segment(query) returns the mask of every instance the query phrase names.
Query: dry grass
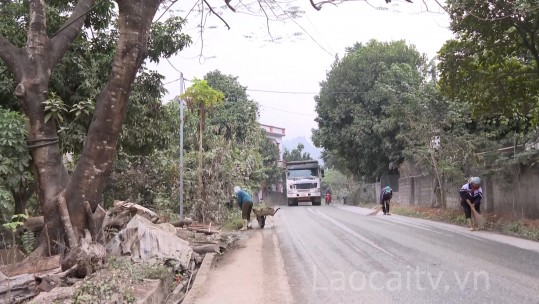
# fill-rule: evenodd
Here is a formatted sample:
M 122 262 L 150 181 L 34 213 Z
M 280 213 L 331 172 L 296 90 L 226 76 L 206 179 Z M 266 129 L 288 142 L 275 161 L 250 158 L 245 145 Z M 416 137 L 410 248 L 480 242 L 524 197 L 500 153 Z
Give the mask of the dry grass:
M 483 214 L 486 217 L 487 221 L 485 228 L 487 230 L 499 232 L 504 234 L 532 240 L 539 241 L 539 220 L 519 219 L 515 221 L 514 217 L 500 215 L 491 213 Z M 435 208 L 421 207 L 392 204 L 391 212 L 396 214 L 413 217 L 448 223 L 460 225 L 465 225 L 466 221 L 463 212 L 459 210 Z

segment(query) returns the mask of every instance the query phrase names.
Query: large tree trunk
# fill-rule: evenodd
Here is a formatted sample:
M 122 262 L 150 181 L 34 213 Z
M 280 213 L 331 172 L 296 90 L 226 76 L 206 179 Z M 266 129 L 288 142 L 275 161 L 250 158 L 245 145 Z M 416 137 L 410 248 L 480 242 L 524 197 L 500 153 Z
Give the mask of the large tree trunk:
M 150 32 L 151 23 L 161 1 L 157 0 L 141 0 L 137 1 L 123 0 L 117 0 L 119 11 L 119 39 L 111 74 L 108 82 L 101 92 L 97 99 L 93 119 L 86 138 L 80 160 L 74 171 L 66 193 L 68 207 L 74 229 L 81 233 L 88 227 L 87 214 L 83 206 L 84 201 L 88 201 L 93 212 L 101 201 L 103 192 L 112 166 L 117 144 L 127 108 L 127 104 L 132 84 L 141 65 L 147 54 L 147 44 Z
M 80 17 L 89 12 L 96 0 L 79 0 L 71 15 L 54 38 L 48 38 L 47 32 L 44 0 L 29 0 L 30 11 L 27 44 L 25 48 L 18 48 L 8 41 L 4 36 L 0 35 L 0 57 L 15 77 L 17 85 L 15 93 L 22 105 L 23 110 L 29 119 L 29 131 L 28 138 L 34 165 L 34 173 L 39 198 L 45 220 L 45 229 L 48 233 L 44 234 L 37 254 L 43 254 L 51 241 L 64 236 L 57 205 L 58 194 L 65 190 L 68 208 L 73 228 L 80 233 L 88 227 L 87 214 L 83 206 L 85 200 L 89 201 L 94 211 L 100 201 L 112 163 L 116 146 L 127 107 L 128 98 L 133 80 L 146 55 L 146 48 L 151 24 L 161 0 L 141 0 L 137 1 L 117 0 L 119 11 L 119 40 L 111 75 L 107 84 L 102 90 L 97 100 L 93 119 L 84 146 L 82 156 L 71 178 L 63 164 L 62 157 L 57 138 L 57 126 L 53 118 L 45 122 L 45 111 L 43 103 L 46 99 L 51 71 L 63 56 L 79 33 L 85 19 Z M 50 240 L 45 239 L 45 235 L 50 236 Z
M 108 82 L 97 98 L 94 116 L 87 135 L 80 160 L 75 169 L 66 190 L 67 205 L 73 228 L 80 235 L 88 226 L 87 213 L 83 207 L 84 201 L 88 201 L 93 212 L 101 201 L 102 197 L 111 168 L 126 111 L 131 86 L 146 55 L 146 49 L 151 23 L 160 2 L 156 0 L 132 1 L 119 1 L 119 39 L 111 74 Z
M 46 224 L 49 230 L 56 236 L 61 234 L 61 226 L 55 202 L 56 196 L 67 184 L 69 177 L 63 164 L 58 142 L 56 122 L 52 119 L 45 122 L 45 113 L 43 103 L 46 99 L 52 66 L 50 64 L 55 62 L 55 58 L 49 56 L 56 45 L 47 37 L 46 28 L 45 6 L 44 1 L 35 0 L 29 2 L 30 15 L 27 45 L 25 49 L 18 49 L 5 40 L 0 39 L 0 44 L 4 46 L 8 53 L 2 57 L 14 75 L 17 83 L 15 94 L 21 102 L 23 110 L 29 119 L 28 143 L 31 150 L 39 200 L 41 204 Z

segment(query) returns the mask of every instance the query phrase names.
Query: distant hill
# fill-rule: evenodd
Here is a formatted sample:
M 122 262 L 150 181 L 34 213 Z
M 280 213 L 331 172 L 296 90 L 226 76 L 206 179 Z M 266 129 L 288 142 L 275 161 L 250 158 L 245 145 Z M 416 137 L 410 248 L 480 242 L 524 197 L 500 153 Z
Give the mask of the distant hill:
M 305 147 L 303 151 L 309 153 L 313 159 L 318 159 L 318 161 L 321 157 L 321 150 L 317 148 L 312 144 L 311 144 L 309 140 L 303 136 L 299 137 L 287 140 L 283 140 L 283 147 L 289 150 L 291 150 L 297 147 L 299 143 L 302 143 Z

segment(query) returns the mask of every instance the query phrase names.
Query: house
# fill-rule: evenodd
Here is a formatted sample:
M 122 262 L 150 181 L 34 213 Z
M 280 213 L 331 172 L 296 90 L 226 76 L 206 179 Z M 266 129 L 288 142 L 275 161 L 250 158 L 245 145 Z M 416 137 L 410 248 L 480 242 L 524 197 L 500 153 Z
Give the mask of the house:
M 274 141 L 277 146 L 279 150 L 279 166 L 284 167 L 283 155 L 284 151 L 283 144 L 283 138 L 285 135 L 285 128 L 268 125 L 260 124 L 260 125 L 265 131 L 266 137 Z M 281 183 L 274 185 L 268 185 L 264 183 L 261 188 L 258 194 L 258 198 L 259 202 L 264 201 L 269 194 L 270 196 L 272 192 L 278 192 L 283 193 L 283 187 Z

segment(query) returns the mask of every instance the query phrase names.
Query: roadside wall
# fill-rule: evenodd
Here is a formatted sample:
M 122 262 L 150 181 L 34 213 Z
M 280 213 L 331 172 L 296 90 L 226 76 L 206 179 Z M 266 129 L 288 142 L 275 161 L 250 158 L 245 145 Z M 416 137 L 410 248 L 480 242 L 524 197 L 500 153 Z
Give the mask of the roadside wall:
M 482 209 L 500 214 L 512 214 L 518 218 L 522 218 L 539 219 L 539 165 L 534 167 L 522 169 L 517 182 L 510 184 L 500 179 L 492 178 L 483 178 L 483 186 L 484 196 L 482 203 Z M 430 207 L 441 206 L 439 199 L 439 195 L 435 192 L 436 182 L 434 177 L 430 175 L 419 175 L 415 176 L 407 176 L 398 179 L 398 191 L 394 191 L 393 201 L 406 205 L 424 207 Z M 372 184 L 360 184 L 357 190 L 350 195 L 352 201 L 363 202 L 377 202 L 380 191 L 380 183 L 374 183 Z M 445 185 L 445 195 L 446 207 L 455 209 L 459 208 L 460 200 L 458 192 L 460 188 L 466 181 L 461 184 L 451 184 L 449 183 Z

